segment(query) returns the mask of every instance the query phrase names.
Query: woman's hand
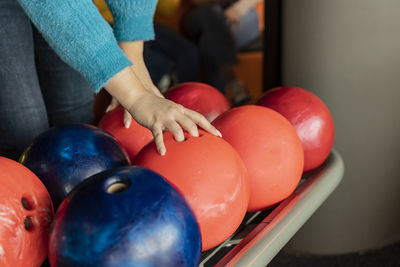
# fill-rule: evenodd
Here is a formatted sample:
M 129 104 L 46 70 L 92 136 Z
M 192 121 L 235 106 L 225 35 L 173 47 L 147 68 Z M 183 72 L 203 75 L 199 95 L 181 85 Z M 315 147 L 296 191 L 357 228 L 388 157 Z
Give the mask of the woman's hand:
M 165 98 L 162 94 L 152 81 L 144 61 L 143 56 L 143 45 L 144 45 L 143 41 L 137 41 L 133 42 L 120 42 L 119 45 L 129 59 L 133 62 L 133 66 L 131 68 L 139 79 L 142 84 L 144 88 L 153 94 L 162 98 Z M 129 112 L 125 108 L 123 119 L 124 124 L 126 128 L 130 128 L 132 117 Z M 112 111 L 120 105 L 116 98 L 112 97 L 111 104 L 107 107 L 106 112 Z
M 205 130 L 218 136 L 222 135 L 200 114 L 194 111 L 188 109 L 169 100 L 164 99 L 147 92 L 145 92 L 133 105 L 127 109 L 135 118 L 138 123 L 148 128 L 152 131 L 156 145 L 160 154 L 165 155 L 165 146 L 163 140 L 163 131 L 168 130 L 174 135 L 175 140 L 179 142 L 184 141 L 184 134 L 182 128 L 187 131 L 191 135 L 197 137 L 199 136 L 197 125 L 198 125 Z
M 220 132 L 214 127 L 200 114 L 159 96 L 156 95 L 144 88 L 138 77 L 129 66 L 116 75 L 105 85 L 105 89 L 132 115 L 139 124 L 151 130 L 154 137 L 157 148 L 160 154 L 164 155 L 166 151 L 163 139 L 163 130 L 169 130 L 177 141 L 184 141 L 183 127 L 190 135 L 198 136 L 198 132 L 197 125 L 201 127 L 205 130 L 217 136 L 221 136 Z

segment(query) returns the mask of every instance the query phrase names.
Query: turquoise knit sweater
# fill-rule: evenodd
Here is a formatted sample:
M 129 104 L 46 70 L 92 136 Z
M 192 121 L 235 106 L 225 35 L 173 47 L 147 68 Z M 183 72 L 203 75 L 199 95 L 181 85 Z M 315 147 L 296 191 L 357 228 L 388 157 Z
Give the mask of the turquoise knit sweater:
M 81 73 L 88 80 L 95 92 L 99 91 L 103 85 L 107 83 L 109 79 L 126 67 L 132 64 L 119 47 L 117 41 L 126 41 L 149 40 L 154 38 L 153 17 L 157 0 L 106 0 L 107 4 L 114 17 L 114 31 L 102 17 L 91 0 L 18 0 L 25 11 L 49 44 L 63 60 Z

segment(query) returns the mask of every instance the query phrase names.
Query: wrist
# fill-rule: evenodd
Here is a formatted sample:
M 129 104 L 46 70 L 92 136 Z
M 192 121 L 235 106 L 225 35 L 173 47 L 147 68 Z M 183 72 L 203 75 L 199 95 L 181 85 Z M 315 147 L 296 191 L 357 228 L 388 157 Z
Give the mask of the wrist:
M 117 99 L 120 104 L 126 108 L 131 108 L 145 93 L 146 95 L 146 90 L 141 83 L 131 68 L 127 67 L 112 77 L 109 81 L 104 87 L 113 97 Z
M 131 60 L 135 65 L 137 61 L 143 61 L 143 50 L 144 42 L 142 41 L 126 41 L 122 42 L 119 42 L 118 44 L 130 61 Z

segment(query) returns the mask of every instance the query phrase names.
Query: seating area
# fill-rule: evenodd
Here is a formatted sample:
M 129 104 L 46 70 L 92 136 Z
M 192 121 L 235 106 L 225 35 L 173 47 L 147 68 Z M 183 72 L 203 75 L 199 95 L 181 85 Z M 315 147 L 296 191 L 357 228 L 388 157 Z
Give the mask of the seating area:
M 265 26 L 264 23 L 264 1 L 257 3 L 255 8 L 259 17 L 260 37 L 243 50 L 238 53 L 238 64 L 235 68 L 235 73 L 244 86 L 248 91 L 252 102 L 256 101 L 263 92 L 262 85 L 263 80 L 262 73 L 263 58 L 262 43 L 263 38 L 262 33 Z M 182 24 L 182 18 L 194 7 L 189 1 L 183 1 L 176 11 L 172 14 L 168 16 L 164 16 L 157 13 L 155 15 L 155 22 L 165 25 L 176 31 L 183 33 Z M 229 98 L 229 92 L 227 92 Z
M 250 97 L 250 103 L 254 103 L 259 98 L 263 91 L 262 85 L 263 81 L 263 57 L 262 44 L 263 38 L 262 34 L 264 27 L 264 1 L 258 3 L 255 8 L 259 17 L 260 37 L 252 42 L 238 53 L 238 63 L 234 68 L 235 75 L 246 89 Z M 166 15 L 161 12 L 156 12 L 155 17 L 155 22 L 166 26 L 184 35 L 183 26 L 183 17 L 195 6 L 189 1 L 182 1 L 178 7 L 173 12 Z M 104 114 L 104 112 L 111 98 L 103 89 L 100 93 L 95 96 L 94 112 L 95 116 L 94 121 L 96 124 Z M 104 1 L 105 0 L 96 0 L 94 1 L 102 15 L 109 23 L 113 23 L 113 18 Z M 231 95 L 229 88 L 227 88 L 226 96 L 229 99 Z

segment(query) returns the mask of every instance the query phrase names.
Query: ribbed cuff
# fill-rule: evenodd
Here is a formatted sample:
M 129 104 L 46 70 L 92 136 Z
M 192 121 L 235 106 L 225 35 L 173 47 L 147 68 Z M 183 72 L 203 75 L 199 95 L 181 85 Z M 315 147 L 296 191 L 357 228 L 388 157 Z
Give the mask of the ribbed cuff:
M 114 34 L 118 42 L 125 41 L 135 41 L 144 40 L 142 41 L 152 40 L 155 38 L 153 16 L 122 16 L 114 18 Z
M 111 39 L 92 55 L 93 56 L 83 63 L 82 72 L 96 93 L 115 75 L 127 67 L 132 65 L 131 61 L 127 57 L 119 47 L 115 39 Z

